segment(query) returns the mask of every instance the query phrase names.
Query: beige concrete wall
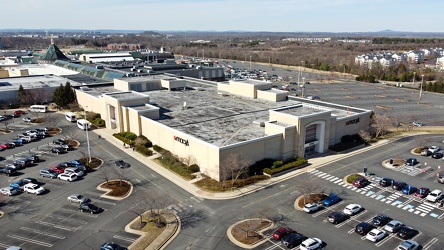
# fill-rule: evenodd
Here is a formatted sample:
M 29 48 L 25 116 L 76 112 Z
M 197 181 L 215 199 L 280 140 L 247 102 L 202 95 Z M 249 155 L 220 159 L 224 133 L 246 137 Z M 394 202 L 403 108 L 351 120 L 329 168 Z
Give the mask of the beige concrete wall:
M 114 84 L 114 88 L 121 91 L 129 91 L 130 89 L 129 90 L 129 85 L 128 81 L 127 81 L 124 79 L 118 79 L 116 78 L 113 80 Z
M 360 130 L 364 130 L 367 131 L 369 125 L 370 119 L 370 112 L 367 113 L 357 114 L 346 117 L 336 121 L 335 128 L 335 137 L 334 144 L 340 143 L 341 141 L 342 136 L 347 135 L 349 135 L 358 134 Z M 354 122 L 354 121 L 359 118 L 359 122 Z M 350 123 L 347 125 L 348 121 Z
M 166 88 L 169 90 L 176 88 L 185 88 L 187 85 L 187 81 L 186 81 L 182 79 L 162 79 L 160 80 L 162 88 Z
M 4 69 L 1 69 L 0 67 L 0 76 L 1 78 L 5 78 L 9 77 L 9 71 Z
M 304 157 L 305 149 L 305 128 L 312 124 L 319 124 L 317 129 L 317 133 L 320 133 L 324 135 L 317 135 L 319 143 L 318 147 L 321 147 L 317 151 L 322 153 L 327 151 L 328 149 L 330 134 L 330 130 L 329 130 L 331 119 L 331 112 L 325 112 L 320 114 L 314 115 L 310 117 L 304 117 L 304 119 L 300 119 L 300 124 L 298 125 L 299 129 L 298 137 L 295 144 L 296 145 L 295 150 L 295 155 L 300 157 Z
M 257 99 L 261 99 L 275 102 L 287 100 L 288 92 L 284 91 L 282 93 L 278 92 L 275 92 L 258 90 L 257 93 Z
M 223 161 L 232 154 L 237 155 L 243 159 L 247 160 L 252 164 L 260 160 L 267 158 L 276 159 L 280 159 L 281 145 L 281 137 L 280 133 L 275 135 L 271 135 L 239 143 L 234 144 L 220 148 L 219 161 L 223 166 Z M 223 178 L 222 170 L 219 177 L 219 178 Z
M 237 95 L 246 97 L 251 98 L 256 98 L 256 93 L 255 88 L 253 84 L 246 84 L 241 81 L 230 81 L 230 93 L 236 94 Z
M 129 124 L 129 130 L 137 135 L 141 135 L 142 134 L 141 123 L 141 118 L 137 110 L 130 108 L 128 108 L 128 115 L 130 123 Z
M 163 148 L 168 150 L 180 158 L 187 158 L 191 159 L 200 167 L 200 171 L 214 179 L 218 179 L 219 172 L 217 168 L 219 164 L 218 160 L 219 158 L 219 149 L 215 146 L 179 131 L 168 127 L 162 124 L 147 118 L 141 117 L 142 134 L 152 141 L 153 143 L 158 145 Z M 174 140 L 175 136 L 183 139 L 184 140 L 188 140 L 188 146 L 178 141 Z
M 225 83 L 217 83 L 217 90 L 220 91 L 230 92 L 231 94 L 230 89 L 230 85 Z

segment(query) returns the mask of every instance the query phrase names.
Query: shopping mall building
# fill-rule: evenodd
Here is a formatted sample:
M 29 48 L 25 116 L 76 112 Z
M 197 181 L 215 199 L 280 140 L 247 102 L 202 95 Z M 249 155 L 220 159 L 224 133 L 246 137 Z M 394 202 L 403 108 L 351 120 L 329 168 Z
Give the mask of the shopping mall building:
M 234 81 L 218 83 L 188 78 L 158 75 L 145 77 L 114 79 L 114 87 L 104 87 L 98 88 L 82 87 L 76 90 L 78 102 L 88 111 L 99 113 L 106 122 L 106 128 L 118 132 L 130 131 L 136 134 L 145 136 L 154 143 L 180 157 L 199 165 L 201 172 L 218 181 L 224 177 L 219 165 L 229 156 L 235 154 L 252 163 L 265 158 L 285 160 L 325 152 L 329 146 L 339 143 L 344 135 L 352 135 L 368 128 L 370 119 L 371 111 L 314 100 L 310 100 L 289 96 L 289 92 L 272 88 L 272 83 L 252 80 Z

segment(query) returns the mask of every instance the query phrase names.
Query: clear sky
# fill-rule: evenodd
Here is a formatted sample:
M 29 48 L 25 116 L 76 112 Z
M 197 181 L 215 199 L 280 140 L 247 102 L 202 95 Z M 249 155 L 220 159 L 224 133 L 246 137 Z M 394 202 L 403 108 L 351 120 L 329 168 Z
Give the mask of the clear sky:
M 87 30 L 100 29 L 106 29 L 176 31 L 192 30 L 203 31 L 228 31 L 232 30 L 290 32 L 296 31 L 311 32 L 358 32 L 379 31 L 387 29 L 399 31 L 430 32 L 444 32 L 444 0 L 287 0 L 0 0 L 1 15 L 0 29 L 16 28 L 25 29 L 83 29 Z

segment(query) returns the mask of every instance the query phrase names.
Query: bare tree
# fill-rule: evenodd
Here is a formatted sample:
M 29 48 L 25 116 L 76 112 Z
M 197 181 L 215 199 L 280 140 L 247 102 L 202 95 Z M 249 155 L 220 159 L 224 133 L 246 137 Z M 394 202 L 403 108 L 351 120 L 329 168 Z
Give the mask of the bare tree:
M 114 172 L 114 174 L 118 177 L 119 181 L 119 186 L 122 186 L 123 183 L 126 179 L 126 171 L 123 170 L 123 169 L 116 167 L 113 172 Z
M 135 198 L 131 200 L 129 206 L 129 211 L 137 215 L 140 219 L 140 223 L 143 223 L 143 217 L 144 213 L 150 210 L 152 211 L 153 210 L 152 206 L 152 202 L 151 204 L 148 199 L 143 199 Z
M 182 162 L 188 166 L 193 165 L 191 164 L 196 164 L 197 162 L 196 158 L 192 155 L 187 155 L 187 156 L 180 159 L 181 161 Z
M 111 174 L 109 170 L 109 164 L 105 164 L 101 167 L 100 172 L 100 177 L 107 183 L 105 184 L 109 184 L 110 174 Z
M 368 131 L 364 130 L 360 130 L 359 132 L 359 136 L 361 137 L 364 142 L 369 143 L 371 140 L 372 139 L 370 133 Z
M 310 180 L 305 180 L 298 185 L 297 184 L 296 189 L 303 194 L 304 202 L 305 205 L 306 203 L 306 198 L 309 198 L 311 194 L 316 193 L 324 193 L 325 189 L 325 186 L 320 185 L 318 182 L 315 182 Z
M 238 179 L 242 176 L 247 173 L 248 168 L 251 164 L 249 160 L 245 159 L 240 155 L 242 154 L 236 154 L 232 153 L 227 156 L 221 163 L 220 168 L 222 175 L 226 177 L 231 178 L 232 183 L 232 187 L 234 187 Z
M 383 115 L 379 116 L 375 116 L 373 120 L 372 127 L 374 131 L 374 135 L 376 138 L 378 137 L 386 134 L 391 124 L 390 120 L 387 116 Z
M 44 115 L 45 125 L 46 123 L 47 127 L 52 128 L 56 128 L 58 126 L 59 120 L 54 118 L 54 116 L 57 114 L 55 113 L 45 113 Z

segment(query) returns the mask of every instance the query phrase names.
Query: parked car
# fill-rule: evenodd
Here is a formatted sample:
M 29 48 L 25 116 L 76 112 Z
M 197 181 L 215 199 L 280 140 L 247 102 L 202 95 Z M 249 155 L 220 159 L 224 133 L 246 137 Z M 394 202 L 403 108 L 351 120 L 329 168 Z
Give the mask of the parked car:
M 59 179 L 71 182 L 77 180 L 78 176 L 74 173 L 64 173 L 60 174 L 56 177 Z
M 414 121 L 413 123 L 412 121 L 413 126 L 419 127 L 423 126 L 423 124 L 419 122 Z
M 379 214 L 373 218 L 372 221 L 373 225 L 378 226 L 384 226 L 389 222 L 393 219 L 392 218 L 387 216 L 388 215 L 381 214 Z
M 32 161 L 32 163 L 35 163 L 40 161 L 40 159 L 38 155 L 36 154 L 32 154 L 28 155 L 25 155 L 24 158 Z
M 27 183 L 29 184 L 24 185 L 23 190 L 25 193 L 36 194 L 36 195 L 41 194 L 45 192 L 45 189 L 37 184 L 31 183 Z
M 409 158 L 408 160 L 407 158 L 405 165 L 409 166 L 413 166 L 419 163 L 416 158 Z
M 415 241 L 411 240 L 407 240 L 403 242 L 396 248 L 399 250 L 415 250 L 419 249 L 420 244 Z
M 122 160 L 116 160 L 115 163 L 116 166 L 120 168 L 126 168 L 130 167 L 130 164 Z
M 370 182 L 367 178 L 363 177 L 359 177 L 352 182 L 353 186 L 358 187 L 356 188 L 361 188 L 366 186 L 366 185 L 370 184 Z
M 60 139 L 57 139 L 53 140 L 53 144 L 58 145 L 64 145 L 68 144 L 66 140 L 62 139 L 58 138 Z
M 327 219 L 330 223 L 335 224 L 341 223 L 349 218 L 350 217 L 346 214 L 345 213 L 336 211 L 337 212 L 333 212 L 327 216 Z
M 385 225 L 384 230 L 385 230 L 392 233 L 396 233 L 403 225 L 400 221 L 393 220 L 391 221 Z
M 109 242 L 102 244 L 102 245 L 100 249 L 101 250 L 127 250 L 127 248 L 121 246 L 113 242 Z
M 11 163 L 6 165 L 6 167 L 10 167 L 16 170 L 22 169 L 24 168 L 23 165 L 17 162 L 13 162 Z
M 430 150 L 429 151 L 427 147 L 425 150 L 424 148 L 421 152 L 421 155 L 424 156 L 429 156 L 433 154 Z
M 311 203 L 305 204 L 303 210 L 308 213 L 310 213 L 314 212 L 318 210 L 322 207 L 321 204 L 313 202 L 314 203 Z
M 380 229 L 373 229 L 366 235 L 366 239 L 367 239 L 373 242 L 377 242 L 379 241 L 387 235 L 387 234 L 384 230 Z
M 79 210 L 82 212 L 90 212 L 92 214 L 100 212 L 100 208 L 90 203 L 81 203 L 79 206 Z
M 365 235 L 376 227 L 369 223 L 364 221 L 365 222 L 360 222 L 355 228 L 355 233 L 362 235 Z
M 18 191 L 19 191 L 23 190 L 25 183 L 21 182 L 22 181 L 19 181 L 15 182 L 10 183 L 10 185 L 9 186 L 13 188 Z
M 68 196 L 68 198 L 67 198 L 69 202 L 81 203 L 85 203 L 89 201 L 90 201 L 90 199 L 82 195 L 78 194 L 75 194 Z
M 396 182 L 392 179 L 388 178 L 382 178 L 379 183 L 380 186 L 385 187 L 390 187 Z
M 406 195 L 409 195 L 415 193 L 418 189 L 415 187 L 410 185 L 406 185 L 402 190 L 402 193 Z
M 280 240 L 285 236 L 291 233 L 296 232 L 296 231 L 292 230 L 294 229 L 281 227 L 279 228 L 275 231 L 274 232 L 272 235 L 274 239 L 279 240 Z
M 12 140 L 8 143 L 12 143 L 16 146 L 14 147 L 22 146 L 23 145 L 23 141 L 20 139 L 16 139 Z
M 67 149 L 59 147 L 54 147 L 56 148 L 52 148 L 51 151 L 52 153 L 59 154 L 66 153 L 67 151 Z
M 85 165 L 82 164 L 84 163 L 79 163 L 79 164 L 71 162 L 63 162 L 57 165 L 64 167 L 65 168 L 75 168 L 80 170 L 84 173 L 86 173 L 88 169 Z
M 419 233 L 419 231 L 410 227 L 407 226 L 403 226 L 398 230 L 397 235 L 401 238 L 407 240 L 405 239 L 410 239 Z
M 392 189 L 399 191 L 400 191 L 408 184 L 402 181 L 397 181 L 392 184 Z
M 43 177 L 47 177 L 52 179 L 57 178 L 57 176 L 60 174 L 50 169 L 46 168 L 39 170 L 39 175 Z
M 32 121 L 32 119 L 28 117 L 24 117 L 22 120 L 27 123 L 33 122 Z
M 57 165 L 58 166 L 54 166 L 50 168 L 50 170 L 59 174 L 63 173 L 65 169 L 64 167 Z
M 0 167 L 0 174 L 9 176 L 14 175 L 18 174 L 17 173 L 16 169 L 9 167 Z
M 6 149 L 10 149 L 13 148 L 13 145 L 8 143 L 1 143 L 0 146 L 0 148 Z
M 38 184 L 38 183 L 37 179 L 29 177 L 25 177 L 27 178 L 24 178 L 20 180 L 18 180 L 25 184 L 33 183 L 34 184 Z
M 440 159 L 444 157 L 444 154 L 440 152 L 437 152 L 433 153 L 431 157 L 435 159 Z
M 300 250 L 312 250 L 320 248 L 323 244 L 323 243 L 320 239 L 316 238 L 308 238 L 300 244 Z
M 442 198 L 443 195 L 441 190 L 436 189 L 432 191 L 429 194 L 426 198 L 426 200 L 430 201 L 431 202 L 435 202 Z
M 429 151 L 433 153 L 438 153 L 436 152 L 440 151 L 440 147 L 438 146 L 430 146 L 428 149 Z
M 26 158 L 21 158 L 15 161 L 16 162 L 20 164 L 24 167 L 28 167 L 32 165 L 33 163 L 34 162 L 30 159 Z
M 426 187 L 422 187 L 415 192 L 415 196 L 419 198 L 425 198 L 430 193 L 430 189 Z
M 295 233 L 291 233 L 283 237 L 281 242 L 289 248 L 293 248 L 300 245 L 303 241 L 307 239 L 303 234 L 297 233 L 293 232 Z
M 330 195 L 322 200 L 322 204 L 327 207 L 330 206 L 331 206 L 341 201 L 342 200 L 337 194 L 331 193 Z
M 350 204 L 348 205 L 344 208 L 343 213 L 345 213 L 347 215 L 354 215 L 358 213 L 363 209 L 361 205 L 357 204 Z
M 70 168 L 65 168 L 64 173 L 72 174 L 76 174 L 79 177 L 84 175 L 84 172 L 77 168 L 73 167 L 68 167 Z
M 444 173 L 439 173 L 437 177 L 437 181 L 442 184 L 444 184 Z
M 16 110 L 12 113 L 16 115 L 21 115 L 26 114 L 25 111 L 20 110 Z
M 10 187 L 5 187 L 0 189 L 0 193 L 4 195 L 11 196 L 17 194 L 17 190 L 12 187 L 8 186 Z

